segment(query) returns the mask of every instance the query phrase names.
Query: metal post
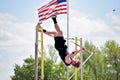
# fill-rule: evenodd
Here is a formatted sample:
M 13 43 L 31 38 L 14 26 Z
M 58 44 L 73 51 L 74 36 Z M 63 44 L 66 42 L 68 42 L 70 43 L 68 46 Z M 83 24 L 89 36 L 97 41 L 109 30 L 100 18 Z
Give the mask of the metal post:
M 34 80 L 38 80 L 38 36 L 37 25 L 36 27 L 36 37 L 35 41 L 36 39 L 35 46 L 35 73 Z
M 75 50 L 77 50 L 77 45 L 76 45 L 78 41 L 78 39 L 79 38 L 75 37 L 75 44 L 76 42 L 75 46 Z M 77 80 L 77 72 L 75 75 L 75 80 Z M 77 70 L 75 67 L 75 72 Z
M 68 37 L 67 42 L 68 50 L 69 52 L 69 0 L 67 0 L 67 39 Z M 68 80 L 69 76 L 69 68 L 67 66 L 67 80 Z
M 44 52 L 43 39 L 43 30 L 41 26 L 41 80 L 44 80 Z
M 84 69 L 83 66 L 85 65 L 81 65 L 81 70 L 80 68 L 81 74 L 81 80 L 83 80 L 83 78 L 84 72 L 83 74 Z M 81 52 L 80 56 L 81 64 L 83 64 L 83 54 Z M 82 38 L 80 38 L 80 46 L 82 46 Z

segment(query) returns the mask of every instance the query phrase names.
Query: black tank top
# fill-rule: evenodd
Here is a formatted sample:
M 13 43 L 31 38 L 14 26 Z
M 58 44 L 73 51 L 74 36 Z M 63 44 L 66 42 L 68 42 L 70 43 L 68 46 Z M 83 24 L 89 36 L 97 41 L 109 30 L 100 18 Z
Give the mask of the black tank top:
M 64 38 L 60 36 L 56 36 L 58 37 L 54 37 L 55 43 L 55 47 L 58 51 L 61 58 L 66 65 L 69 66 L 70 64 L 65 63 L 65 58 L 68 54 L 67 50 L 67 46 L 65 44 L 66 40 L 64 40 Z
M 64 38 L 60 36 L 56 36 L 58 37 L 54 37 L 55 43 L 55 47 L 57 50 L 61 50 L 62 48 L 62 50 L 68 48 L 64 46 L 67 46 L 65 44 L 66 40 L 64 40 Z

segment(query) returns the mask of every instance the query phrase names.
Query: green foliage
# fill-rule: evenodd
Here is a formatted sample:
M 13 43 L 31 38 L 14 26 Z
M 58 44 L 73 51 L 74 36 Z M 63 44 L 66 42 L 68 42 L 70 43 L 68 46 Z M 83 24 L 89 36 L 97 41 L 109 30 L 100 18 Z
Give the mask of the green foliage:
M 120 80 L 120 45 L 118 44 L 114 41 L 107 41 L 103 47 L 98 49 L 95 53 L 87 62 L 84 66 L 84 80 Z M 59 56 L 57 55 L 56 51 L 53 46 L 49 46 L 49 53 L 50 57 L 45 57 L 44 63 L 45 61 L 44 68 L 44 76 L 45 74 L 44 80 L 66 80 L 66 68 L 63 62 L 62 61 L 58 63 L 57 61 Z M 17 64 L 15 64 L 14 73 L 11 77 L 12 80 L 34 80 L 34 65 L 35 63 L 34 58 L 30 57 L 24 60 L 24 64 L 21 66 Z M 96 46 L 93 45 L 93 44 L 86 41 L 84 45 L 85 48 L 91 51 L 93 51 L 94 50 Z M 38 61 L 39 61 L 38 65 L 39 65 L 38 69 L 39 73 L 38 71 L 39 80 L 40 80 L 41 76 L 41 61 L 40 63 L 41 58 L 40 56 Z M 83 53 L 83 60 L 85 60 L 90 54 L 89 55 L 86 51 L 84 52 Z M 70 67 L 69 75 L 73 75 L 71 74 L 74 73 L 75 69 L 72 67 Z M 80 80 L 80 71 L 76 74 L 78 74 L 78 80 Z M 74 76 L 73 78 L 70 80 L 74 80 Z
M 11 76 L 11 79 L 14 80 L 33 80 L 34 78 L 34 59 L 31 57 L 26 59 L 25 58 L 24 63 L 22 67 L 17 64 L 15 64 L 15 68 L 14 71 L 15 75 Z
M 58 58 L 58 54 L 57 56 L 56 51 L 54 47 L 50 45 L 48 46 L 49 50 L 49 54 L 51 59 L 56 63 Z
M 49 58 L 45 56 L 44 65 L 44 80 L 65 80 L 66 78 L 66 72 L 65 74 L 66 68 L 63 62 L 57 63 L 56 64 L 57 58 L 58 56 L 54 54 L 56 54 L 55 50 L 51 45 L 49 48 L 53 51 L 49 51 L 50 55 L 50 56 Z M 15 74 L 11 76 L 11 79 L 14 80 L 34 80 L 34 71 L 35 61 L 33 57 L 32 59 L 31 55 L 29 58 L 25 59 L 23 64 L 24 65 L 20 66 L 17 64 L 15 64 L 14 73 Z M 41 79 L 41 57 L 39 57 L 38 60 L 38 74 L 39 80 Z
M 84 80 L 119 80 L 120 78 L 120 53 L 119 55 L 120 51 L 120 46 L 114 41 L 107 41 L 104 46 L 101 50 L 97 50 L 95 54 L 92 57 L 84 66 Z M 88 50 L 93 51 L 95 47 L 92 43 L 86 42 L 85 41 L 85 46 Z M 86 52 L 84 52 L 83 54 L 84 58 L 83 56 L 84 60 L 90 55 Z
M 110 80 L 114 80 L 112 79 L 117 80 L 119 80 L 120 78 L 120 48 L 119 44 L 118 44 L 114 41 L 107 41 L 104 48 L 103 47 L 104 54 L 105 52 L 105 56 L 107 63 L 106 61 L 107 71 L 107 75 L 109 76 L 108 79 Z

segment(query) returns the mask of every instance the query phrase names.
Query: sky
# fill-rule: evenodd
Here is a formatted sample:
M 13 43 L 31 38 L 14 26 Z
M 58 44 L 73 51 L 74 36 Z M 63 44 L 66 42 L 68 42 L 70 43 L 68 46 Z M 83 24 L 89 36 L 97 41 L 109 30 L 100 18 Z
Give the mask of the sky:
M 41 7 L 43 5 L 49 2 L 51 0 L 0 0 L 0 80 L 11 80 L 10 76 L 14 74 L 14 65 L 17 64 L 22 65 L 25 59 L 31 56 L 35 57 L 34 56 L 35 32 L 35 27 L 38 22 L 38 18 L 37 9 Z M 83 42 L 87 41 L 91 42 L 98 47 L 100 47 L 104 46 L 105 42 L 108 40 L 115 40 L 119 45 L 120 43 L 120 5 L 119 7 L 120 0 L 69 0 L 69 21 L 68 19 L 69 25 L 69 37 L 73 38 L 75 37 L 82 38 Z M 67 14 L 57 15 L 57 19 L 61 29 L 62 29 L 65 36 L 66 38 L 67 36 Z M 51 19 L 47 19 L 49 20 L 43 22 L 42 25 L 46 30 L 55 30 Z M 53 38 L 44 35 L 44 43 L 46 51 L 48 45 L 53 45 L 54 43 Z M 114 12 L 113 8 L 114 9 L 116 10 Z

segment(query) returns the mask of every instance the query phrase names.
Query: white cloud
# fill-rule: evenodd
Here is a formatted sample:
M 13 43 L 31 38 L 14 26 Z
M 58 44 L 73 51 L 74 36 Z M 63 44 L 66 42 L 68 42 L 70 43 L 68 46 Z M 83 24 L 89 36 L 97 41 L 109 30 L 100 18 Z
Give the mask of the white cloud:
M 106 16 L 111 19 L 112 22 L 118 24 L 120 27 L 120 16 L 115 15 L 111 13 L 107 13 Z
M 30 55 L 34 55 L 34 46 L 35 27 L 34 23 L 24 22 L 17 22 L 17 19 L 13 16 L 9 14 L 1 14 L 0 12 L 0 54 L 1 52 L 0 57 L 0 74 L 3 75 L 1 78 L 3 80 L 10 80 L 10 75 L 13 74 L 13 66 L 15 63 L 20 64 L 22 64 L 23 60 L 24 59 L 30 56 Z M 4 73 L 3 71 L 4 69 Z M 7 76 L 7 79 L 6 78 Z
M 109 21 L 104 20 L 96 18 L 94 19 L 90 14 L 84 13 L 78 11 L 72 10 L 70 10 L 69 21 L 69 33 L 70 37 L 80 37 L 78 38 L 82 37 L 84 39 L 82 40 L 87 40 L 91 42 L 94 42 L 92 43 L 99 47 L 103 46 L 106 41 L 109 40 L 114 40 L 118 42 L 119 44 L 120 42 L 120 34 L 116 33 L 119 32 L 120 32 L 120 28 L 118 24 L 114 25 L 109 24 L 108 22 L 114 21 L 113 20 L 114 19 L 109 19 Z M 67 36 L 67 26 L 66 22 L 67 24 L 66 19 L 67 19 L 66 17 L 62 15 L 63 16 L 59 16 L 57 17 L 58 21 L 59 24 L 61 29 L 62 29 L 65 36 L 66 38 Z M 49 20 L 49 25 L 48 23 L 45 27 L 45 29 L 51 28 L 51 30 L 54 30 L 54 26 L 51 24 L 50 23 L 52 23 L 52 19 L 51 21 Z M 115 22 L 119 21 L 119 19 L 115 19 L 118 20 L 116 21 Z M 116 16 L 114 15 L 114 17 L 118 17 Z M 47 40 L 46 43 L 47 45 Z
M 34 37 L 34 33 L 35 29 L 34 23 L 22 22 L 23 23 L 19 22 L 13 21 L 14 16 L 12 16 L 8 14 L 0 14 L 0 32 L 1 36 L 0 34 L 1 41 L 0 39 L 1 46 L 2 44 L 5 45 L 15 45 L 19 44 L 20 45 L 21 44 L 22 45 L 29 42 L 30 41 L 32 41 L 29 39 L 33 39 L 30 37 Z M 5 39 L 7 40 L 2 40 Z M 4 17 L 4 21 L 3 19 Z
M 13 16 L 7 13 L 3 14 L 4 13 L 0 13 L 0 21 L 6 21 L 11 20 L 15 20 L 17 19 Z
M 9 68 L 7 69 L 13 69 L 13 66 L 15 63 L 20 64 L 24 61 L 22 60 L 32 54 L 33 56 L 34 52 L 34 48 L 35 34 L 35 25 L 34 23 L 24 22 L 19 22 L 15 21 L 17 20 L 14 16 L 7 14 L 0 14 L 0 52 L 3 54 L 0 54 L 0 58 L 4 55 L 8 55 L 7 57 L 9 58 L 12 63 L 6 62 L 5 59 L 1 59 L 5 62 L 2 62 L 0 61 L 1 64 L 0 65 L 6 64 L 7 66 L 9 63 Z M 110 21 L 117 23 L 117 24 L 111 27 L 112 26 L 105 21 L 106 20 L 97 19 L 93 19 L 91 15 L 89 14 L 83 13 L 78 11 L 70 10 L 70 14 L 69 21 L 70 22 L 69 26 L 70 32 L 69 30 L 70 37 L 81 37 L 84 39 L 82 40 L 87 40 L 92 42 L 97 46 L 102 46 L 106 40 L 113 40 L 113 39 L 120 43 L 120 35 L 116 33 L 115 29 L 116 30 L 119 32 L 120 32 L 120 28 L 119 24 L 120 22 L 119 17 L 118 17 L 114 15 L 109 15 L 110 19 L 111 17 Z M 58 18 L 58 22 L 66 37 L 67 32 L 67 28 L 66 19 L 68 19 L 64 16 L 59 16 Z M 48 20 L 49 21 L 48 24 L 45 24 L 47 21 L 43 24 L 43 27 L 48 30 L 54 30 L 54 25 L 53 27 L 52 21 Z M 44 44 L 46 45 L 50 44 L 54 45 L 54 39 L 49 37 L 45 36 L 44 40 Z M 11 71 L 7 73 L 7 76 L 10 75 Z M 7 51 L 7 54 L 4 54 L 4 51 Z M 1 71 L 1 67 L 0 69 Z M 4 66 L 3 67 L 4 69 Z
M 99 19 L 98 18 L 94 19 L 92 17 L 90 14 L 83 13 L 78 11 L 70 10 L 69 21 L 69 33 L 70 37 L 81 37 L 84 39 L 82 40 L 87 40 L 93 42 L 93 44 L 97 45 L 99 47 L 103 46 L 106 41 L 109 40 L 114 40 L 118 42 L 119 44 L 120 42 L 119 43 L 120 40 L 120 36 L 117 32 L 118 32 L 120 32 L 120 26 L 116 24 L 117 25 L 112 25 L 108 23 L 108 21 Z M 57 21 L 60 23 L 60 26 L 64 33 L 67 34 L 67 28 L 65 27 L 66 23 L 67 22 L 61 22 L 64 20 L 65 21 L 67 20 L 62 19 L 62 21 L 61 20 Z M 119 20 L 119 17 L 118 17 L 114 15 L 114 19 L 115 18 L 114 21 L 115 22 L 119 22 L 120 24 Z M 113 18 L 112 20 L 110 19 L 109 18 L 109 22 L 113 21 Z M 117 31 L 116 33 L 116 29 Z
M 71 11 L 70 20 L 70 26 L 72 27 L 70 27 L 72 31 L 79 32 L 79 34 L 90 35 L 94 35 L 98 33 L 104 32 L 106 29 L 106 33 L 107 31 L 108 33 L 112 31 L 109 27 L 104 21 L 105 20 L 95 19 L 91 19 L 91 16 L 88 15 L 84 13 L 73 11 Z
M 1 36 L 5 38 L 7 38 L 7 40 L 4 40 L 4 39 L 0 41 L 1 46 L 7 46 L 12 45 L 10 46 L 14 45 L 23 44 L 25 43 L 25 40 L 21 37 L 15 34 L 12 34 L 12 33 L 1 29 L 0 32 Z M 17 43 L 18 42 L 20 43 Z

